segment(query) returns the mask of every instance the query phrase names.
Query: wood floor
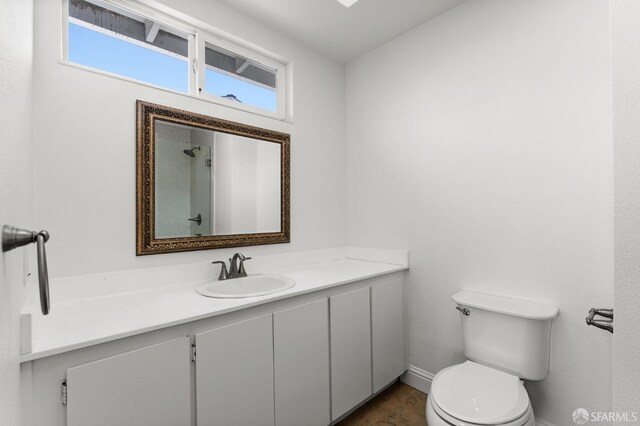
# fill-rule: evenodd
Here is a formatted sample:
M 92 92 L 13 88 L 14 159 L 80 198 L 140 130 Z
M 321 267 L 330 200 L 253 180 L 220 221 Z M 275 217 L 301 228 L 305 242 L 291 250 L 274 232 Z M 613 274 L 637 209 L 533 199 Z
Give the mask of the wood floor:
M 426 420 L 425 409 L 427 395 L 403 383 L 397 382 L 353 413 L 338 424 L 340 426 L 353 426 L 368 425 L 391 426 L 427 426 Z

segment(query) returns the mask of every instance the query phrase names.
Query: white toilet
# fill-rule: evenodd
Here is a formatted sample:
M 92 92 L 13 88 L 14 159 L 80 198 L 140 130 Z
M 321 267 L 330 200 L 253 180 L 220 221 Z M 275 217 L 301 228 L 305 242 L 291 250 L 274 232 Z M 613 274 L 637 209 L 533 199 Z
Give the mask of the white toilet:
M 548 373 L 550 347 L 551 323 L 558 314 L 558 307 L 478 293 L 462 291 L 453 296 L 461 317 L 465 356 L 469 361 L 443 369 L 433 379 L 426 406 L 428 426 L 463 426 L 486 425 L 515 426 L 535 426 L 535 419 L 528 395 L 524 387 L 523 380 L 543 380 Z

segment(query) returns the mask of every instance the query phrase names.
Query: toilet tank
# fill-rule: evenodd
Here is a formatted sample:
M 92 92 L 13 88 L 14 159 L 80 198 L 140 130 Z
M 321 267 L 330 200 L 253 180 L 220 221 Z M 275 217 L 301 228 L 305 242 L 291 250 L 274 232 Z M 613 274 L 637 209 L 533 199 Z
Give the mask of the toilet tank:
M 472 361 L 501 370 L 527 380 L 541 380 L 545 378 L 549 369 L 551 326 L 553 320 L 558 314 L 558 308 L 554 306 L 504 297 L 472 292 L 462 291 L 452 297 L 460 311 L 465 356 Z

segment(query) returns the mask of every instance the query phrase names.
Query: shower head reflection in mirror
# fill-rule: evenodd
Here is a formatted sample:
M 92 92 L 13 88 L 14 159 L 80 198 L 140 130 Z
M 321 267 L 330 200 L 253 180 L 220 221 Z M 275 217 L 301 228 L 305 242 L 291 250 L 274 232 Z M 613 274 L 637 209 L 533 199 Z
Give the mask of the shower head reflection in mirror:
M 197 150 L 201 150 L 200 146 L 197 146 L 190 149 L 187 149 L 183 150 L 183 153 L 192 158 L 196 158 L 194 157 L 196 156 L 194 151 Z

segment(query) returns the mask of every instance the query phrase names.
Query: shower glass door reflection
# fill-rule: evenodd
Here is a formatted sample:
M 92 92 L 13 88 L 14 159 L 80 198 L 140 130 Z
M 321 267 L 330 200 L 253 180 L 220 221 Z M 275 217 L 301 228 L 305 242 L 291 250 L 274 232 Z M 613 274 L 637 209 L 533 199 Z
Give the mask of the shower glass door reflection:
M 211 208 L 212 196 L 212 177 L 211 170 L 212 138 L 213 132 L 165 122 L 160 122 L 155 129 L 155 230 L 156 238 L 169 238 L 191 236 L 210 235 L 212 220 Z

